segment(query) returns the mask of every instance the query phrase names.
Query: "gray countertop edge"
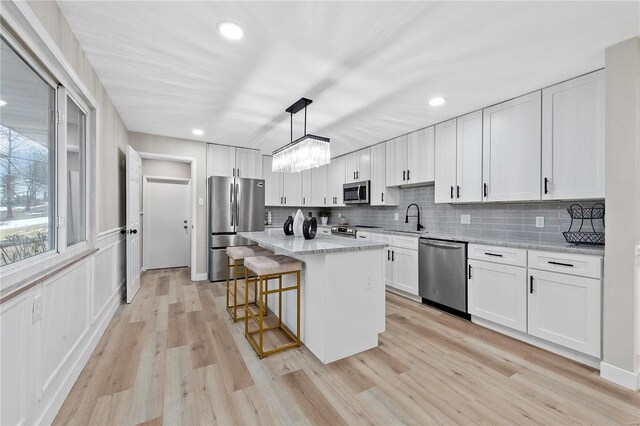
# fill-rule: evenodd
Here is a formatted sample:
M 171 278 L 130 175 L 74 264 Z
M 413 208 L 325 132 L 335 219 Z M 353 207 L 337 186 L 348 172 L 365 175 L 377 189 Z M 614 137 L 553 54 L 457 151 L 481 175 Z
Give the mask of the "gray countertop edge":
M 377 249 L 381 249 L 389 245 L 382 242 L 370 241 L 364 242 L 361 240 L 348 239 L 341 237 L 330 237 L 333 238 L 339 238 L 339 242 L 347 245 L 328 248 L 302 248 L 292 250 L 280 244 L 278 240 L 275 241 L 267 235 L 259 237 L 254 233 L 249 232 L 245 233 L 240 232 L 239 235 L 250 240 L 255 242 L 262 247 L 267 248 L 279 253 L 283 253 L 289 255 L 297 255 L 320 254 L 339 252 L 355 251 Z M 323 237 L 318 235 L 317 239 L 299 241 L 302 243 L 314 244 Z M 294 237 L 287 237 L 287 239 L 292 238 Z

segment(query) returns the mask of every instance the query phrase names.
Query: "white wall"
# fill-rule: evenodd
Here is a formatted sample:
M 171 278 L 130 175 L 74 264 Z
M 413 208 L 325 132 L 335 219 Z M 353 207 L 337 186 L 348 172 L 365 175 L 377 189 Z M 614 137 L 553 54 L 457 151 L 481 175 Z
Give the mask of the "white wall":
M 630 388 L 638 388 L 640 365 L 638 349 L 640 336 L 640 308 L 639 301 L 640 283 L 636 268 L 636 257 L 635 248 L 640 238 L 640 38 L 634 38 L 606 49 L 606 144 L 605 148 L 606 166 L 606 235 L 603 310 L 603 361 L 601 367 L 601 376 Z
M 134 132 L 129 132 L 129 140 L 131 145 L 136 151 L 195 158 L 196 176 L 195 175 L 196 195 L 195 205 L 191 207 L 196 209 L 196 222 L 195 226 L 197 259 L 196 257 L 196 274 L 202 276 L 207 274 L 207 229 L 206 188 L 207 184 L 206 177 L 206 143 L 202 142 Z M 206 204 L 202 206 L 197 205 L 197 198 L 203 198 Z
M 191 174 L 190 164 L 182 162 L 148 159 L 142 158 L 142 176 L 157 176 L 189 179 L 191 177 L 190 172 Z

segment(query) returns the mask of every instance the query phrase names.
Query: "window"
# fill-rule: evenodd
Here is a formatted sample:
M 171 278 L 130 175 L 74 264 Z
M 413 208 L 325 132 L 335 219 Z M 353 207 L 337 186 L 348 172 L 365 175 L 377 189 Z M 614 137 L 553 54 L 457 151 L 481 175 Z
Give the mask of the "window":
M 55 249 L 55 125 L 54 121 L 55 101 L 55 89 L 43 79 L 28 65 L 2 37 L 1 41 L 0 111 L 0 267 Z
M 85 165 L 86 153 L 86 114 L 67 96 L 66 106 L 67 110 L 66 122 L 67 180 L 67 246 L 86 240 L 86 219 L 85 196 L 86 169 Z

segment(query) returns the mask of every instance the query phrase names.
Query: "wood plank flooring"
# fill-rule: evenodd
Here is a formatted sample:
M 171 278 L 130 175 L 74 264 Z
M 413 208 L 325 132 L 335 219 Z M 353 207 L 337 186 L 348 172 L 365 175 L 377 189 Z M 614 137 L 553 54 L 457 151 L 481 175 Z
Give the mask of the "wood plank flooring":
M 244 424 L 369 424 L 373 425 L 410 424 L 640 424 L 640 393 L 627 390 L 600 379 L 597 371 L 422 305 L 388 293 L 386 332 L 381 334 L 378 348 L 324 366 L 304 347 L 259 360 L 244 337 L 244 322 L 233 323 L 226 311 L 224 283 L 190 282 L 188 269 L 154 270 L 143 275 L 140 291 L 131 305 L 123 305 L 111 322 L 56 418 L 54 424 L 180 425 L 213 424 L 235 425 Z

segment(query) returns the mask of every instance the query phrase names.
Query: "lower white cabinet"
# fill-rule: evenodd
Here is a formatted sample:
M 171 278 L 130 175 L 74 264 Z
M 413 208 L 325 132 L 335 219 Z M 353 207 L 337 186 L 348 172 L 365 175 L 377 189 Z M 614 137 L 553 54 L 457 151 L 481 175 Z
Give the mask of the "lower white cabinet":
M 392 246 L 392 253 L 391 253 L 393 269 L 392 282 L 393 280 L 392 288 L 393 287 L 414 295 L 418 295 L 418 251 Z
M 532 335 L 595 357 L 601 357 L 601 283 L 599 279 L 588 278 L 552 272 L 529 269 L 528 307 L 528 332 Z
M 523 332 L 527 332 L 527 273 L 526 268 L 469 259 L 468 264 L 468 310 L 470 314 Z

